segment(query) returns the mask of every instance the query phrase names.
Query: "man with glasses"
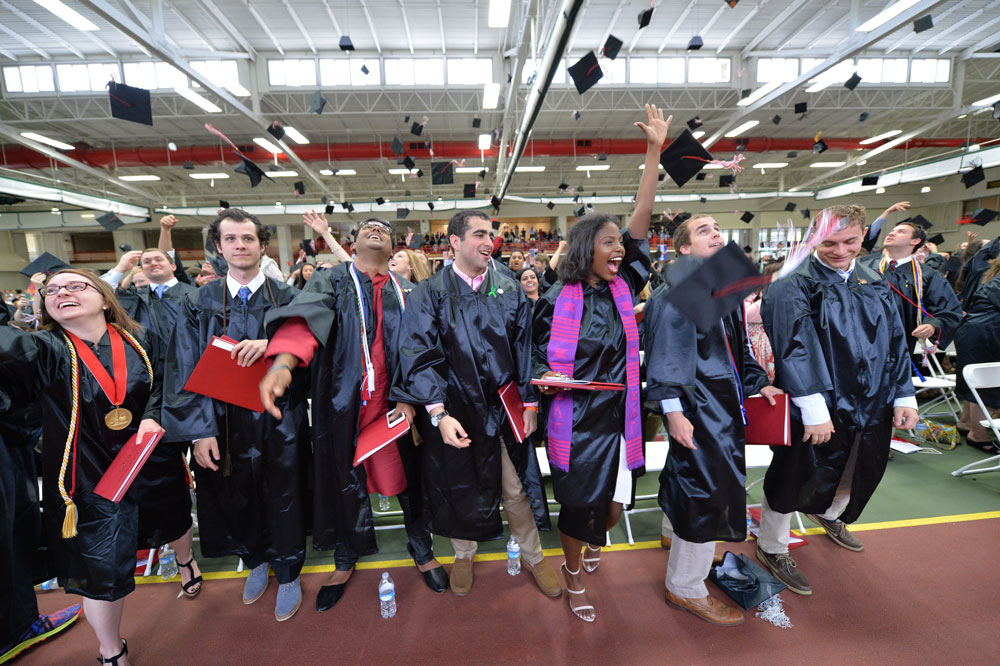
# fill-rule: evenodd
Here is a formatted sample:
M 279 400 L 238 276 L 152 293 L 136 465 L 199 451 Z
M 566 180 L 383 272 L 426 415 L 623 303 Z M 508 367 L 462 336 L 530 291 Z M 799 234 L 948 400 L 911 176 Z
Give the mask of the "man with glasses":
M 262 401 L 276 418 L 282 417 L 274 402 L 290 385 L 294 368 L 308 365 L 312 372 L 313 429 L 315 486 L 313 548 L 334 551 L 336 569 L 317 594 L 317 611 L 329 611 L 341 598 L 359 557 L 377 552 L 370 493 L 397 496 L 403 513 L 409 551 L 430 590 L 440 593 L 448 589 L 448 575 L 434 557 L 432 537 L 422 518 L 420 459 L 410 433 L 394 441 L 357 465 L 353 464 L 359 435 L 367 427 L 402 414 L 412 425 L 415 414 L 412 405 L 389 402 L 389 388 L 393 377 L 399 370 L 399 344 L 402 318 L 413 284 L 389 271 L 388 262 L 394 250 L 394 229 L 389 222 L 373 218 L 363 221 L 356 236 L 354 261 L 315 273 L 302 293 L 291 303 L 268 314 L 267 325 L 270 340 L 266 356 L 274 362 L 260 387 Z

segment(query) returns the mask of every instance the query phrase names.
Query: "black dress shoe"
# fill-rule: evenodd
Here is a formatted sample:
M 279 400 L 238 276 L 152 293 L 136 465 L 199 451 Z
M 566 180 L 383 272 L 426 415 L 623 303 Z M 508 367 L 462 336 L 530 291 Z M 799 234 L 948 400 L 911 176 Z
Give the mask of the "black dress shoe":
M 427 586 L 435 593 L 444 593 L 449 587 L 449 578 L 444 566 L 439 566 L 435 568 L 421 573 Z
M 340 601 L 344 594 L 347 584 L 346 582 L 339 584 L 322 586 L 317 595 L 316 602 L 316 610 L 320 612 L 324 612 L 329 610 Z

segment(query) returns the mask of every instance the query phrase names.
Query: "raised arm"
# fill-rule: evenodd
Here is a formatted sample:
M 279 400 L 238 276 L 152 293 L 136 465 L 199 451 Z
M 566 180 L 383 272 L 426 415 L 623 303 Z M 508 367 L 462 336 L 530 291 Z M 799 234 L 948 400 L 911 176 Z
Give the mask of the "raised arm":
M 653 209 L 658 178 L 659 160 L 663 145 L 666 140 L 672 116 L 664 120 L 663 112 L 654 105 L 646 104 L 647 123 L 638 122 L 634 125 L 642 130 L 647 140 L 647 149 L 644 167 L 636 197 L 636 206 L 629 223 L 628 228 L 633 238 L 640 239 L 646 238 Z
M 335 240 L 330 230 L 328 222 L 323 214 L 317 214 L 315 210 L 303 215 L 303 220 L 306 225 L 318 233 L 324 239 L 338 263 L 342 263 L 351 262 L 351 256 L 345 251 L 340 243 Z

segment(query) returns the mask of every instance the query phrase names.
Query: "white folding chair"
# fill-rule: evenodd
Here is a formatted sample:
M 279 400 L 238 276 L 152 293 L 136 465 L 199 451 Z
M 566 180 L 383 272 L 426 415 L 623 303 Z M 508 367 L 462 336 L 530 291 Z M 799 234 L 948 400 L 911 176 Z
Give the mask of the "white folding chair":
M 953 377 L 948 378 L 933 354 L 927 354 L 928 364 L 923 378 L 916 376 L 912 376 L 912 382 L 917 395 L 926 392 L 936 392 L 938 396 L 919 405 L 918 412 L 921 417 L 925 416 L 945 413 L 937 409 L 941 404 L 948 410 L 954 419 L 958 421 L 961 405 L 955 393 L 956 383 Z M 924 352 L 922 345 L 918 340 L 914 350 L 914 354 L 920 354 Z
M 766 471 L 773 457 L 773 452 L 769 446 L 757 445 L 747 445 L 745 448 L 745 464 L 747 471 L 754 468 L 762 468 Z M 747 500 L 747 508 L 761 508 L 762 503 L 750 503 L 749 500 L 751 490 L 764 482 L 763 475 L 761 478 L 748 484 L 745 489 Z M 805 531 L 800 512 L 794 512 L 800 534 L 804 534 Z
M 988 417 L 980 422 L 980 424 L 991 429 L 998 442 L 1000 442 L 1000 419 L 989 418 L 989 413 L 980 396 L 977 389 L 992 388 L 1000 387 L 1000 362 L 982 363 L 966 365 L 963 369 L 963 376 L 967 384 L 983 414 Z M 1000 454 L 964 466 L 952 472 L 952 476 L 959 476 L 982 473 L 991 472 L 1000 470 Z M 981 465 L 991 465 L 986 467 Z
M 645 468 L 647 473 L 658 472 L 663 470 L 669 449 L 669 441 L 646 441 L 645 446 Z M 635 495 L 632 507 L 622 513 L 629 545 L 635 544 L 630 521 L 630 515 L 648 512 L 657 512 L 662 511 L 658 503 L 652 507 L 635 508 L 636 503 L 640 501 L 658 500 L 658 494 Z

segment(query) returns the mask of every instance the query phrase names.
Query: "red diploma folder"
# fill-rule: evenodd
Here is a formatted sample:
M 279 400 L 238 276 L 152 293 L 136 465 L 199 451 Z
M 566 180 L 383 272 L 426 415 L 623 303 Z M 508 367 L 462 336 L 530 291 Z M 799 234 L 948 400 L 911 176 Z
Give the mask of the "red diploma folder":
M 625 389 L 624 384 L 588 381 L 584 380 L 576 380 L 569 378 L 556 378 L 551 377 L 543 379 L 535 379 L 531 380 L 531 384 L 538 386 L 564 388 L 586 390 L 607 390 L 620 391 Z
M 517 382 L 510 382 L 499 390 L 499 394 L 505 411 L 516 439 L 519 443 L 524 441 L 525 437 L 523 421 L 524 406 L 519 393 Z
M 216 336 L 212 339 L 185 385 L 183 389 L 257 412 L 264 412 L 258 387 L 268 370 L 267 365 L 261 360 L 248 367 L 240 367 L 236 360 L 230 357 L 236 342 L 229 338 Z
M 147 434 L 142 442 L 137 442 L 137 435 L 133 435 L 121 449 L 98 483 L 94 491 L 98 495 L 114 502 L 120 502 L 164 433 Z
M 353 466 L 357 467 L 363 461 L 387 445 L 401 437 L 411 429 L 404 415 L 400 410 L 395 420 L 390 420 L 391 412 L 387 413 L 384 419 L 377 419 L 363 429 L 359 435 L 356 447 L 356 451 Z
M 743 405 L 747 414 L 746 441 L 748 445 L 791 446 L 789 411 L 789 397 L 786 393 L 773 396 L 776 403 L 773 407 L 768 403 L 767 399 L 761 396 L 748 398 Z

